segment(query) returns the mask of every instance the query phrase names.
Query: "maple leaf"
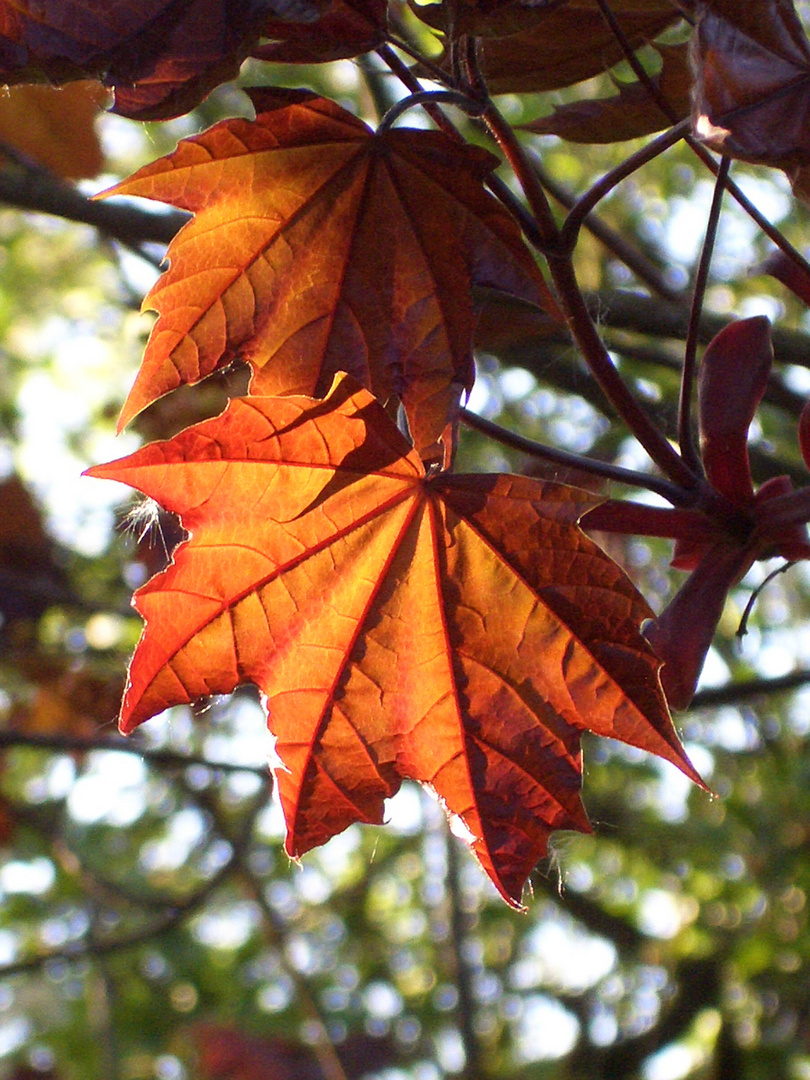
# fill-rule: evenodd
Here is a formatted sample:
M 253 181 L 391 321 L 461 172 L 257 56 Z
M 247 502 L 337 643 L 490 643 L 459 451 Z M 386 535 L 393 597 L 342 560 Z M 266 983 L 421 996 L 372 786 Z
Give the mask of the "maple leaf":
M 138 119 L 163 119 L 186 112 L 200 102 L 216 85 L 236 76 L 240 64 L 257 40 L 265 16 L 272 12 L 281 15 L 296 13 L 305 19 L 318 15 L 318 4 L 295 0 L 295 6 L 287 0 L 125 0 L 111 5 L 109 0 L 76 0 L 68 5 L 61 0 L 0 0 L 0 81 L 12 83 L 47 80 L 56 83 L 83 77 L 101 78 L 106 86 L 115 88 L 115 112 Z
M 95 177 L 104 166 L 104 156 L 94 124 L 107 93 L 97 82 L 78 81 L 61 88 L 42 85 L 26 85 L 5 88 L 0 99 L 0 139 L 65 179 L 74 180 Z
M 425 475 L 422 463 L 373 397 L 343 377 L 325 401 L 296 397 L 235 399 L 221 416 L 89 473 L 135 486 L 178 515 L 191 538 L 175 550 L 173 564 L 135 593 L 134 604 L 147 622 L 131 666 L 119 723 L 124 733 L 169 706 L 228 691 L 248 680 L 261 688 L 281 765 L 276 775 L 287 826 L 287 852 L 297 857 L 354 822 L 382 823 L 385 801 L 406 777 L 426 783 L 468 827 L 477 857 L 504 897 L 517 905 L 526 877 L 546 848 L 548 834 L 556 828 L 589 829 L 580 800 L 580 733 L 587 729 L 656 752 L 696 777 L 677 740 L 658 682 L 658 661 L 638 630 L 650 610 L 618 566 L 576 527 L 594 497 L 574 489 L 522 477 Z
M 624 58 L 623 43 L 617 39 L 594 0 L 573 0 L 560 7 L 547 10 L 527 8 L 529 23 L 518 32 L 506 35 L 497 28 L 511 26 L 500 10 L 492 16 L 491 37 L 487 35 L 481 45 L 483 71 L 490 91 L 494 93 L 538 92 L 562 88 L 603 73 Z M 634 3 L 613 3 L 612 6 L 630 47 L 635 50 L 646 44 L 681 18 L 668 0 L 649 0 L 641 5 Z M 433 4 L 418 8 L 420 13 L 429 12 Z
M 482 185 L 498 160 L 482 149 L 459 145 L 438 131 L 396 129 L 378 135 L 337 104 L 304 91 L 254 90 L 257 120 L 229 119 L 180 144 L 174 153 L 149 165 L 108 192 L 159 199 L 196 213 L 168 248 L 170 266 L 143 303 L 159 313 L 139 373 L 118 422 L 121 427 L 153 400 L 182 383 L 195 382 L 237 358 L 249 361 L 253 371 L 251 393 L 324 393 L 338 370 L 348 370 L 384 401 L 394 395 L 402 399 L 416 446 L 421 450 L 439 441 L 455 396 L 472 385 L 473 284 L 488 284 L 550 308 L 550 295 L 514 222 Z
M 791 0 L 753 0 L 744 4 L 729 0 L 711 0 L 697 5 L 698 20 L 693 37 L 692 54 L 696 77 L 693 115 L 696 133 L 711 147 L 729 156 L 790 169 L 810 163 L 810 114 L 808 110 L 810 78 L 810 46 Z
M 810 519 L 810 488 L 794 491 L 788 476 L 773 477 L 754 491 L 747 447 L 748 430 L 766 388 L 773 358 L 769 320 L 761 315 L 729 324 L 709 343 L 701 364 L 698 380 L 700 448 L 707 484 L 697 509 L 667 509 L 631 503 L 606 502 L 586 514 L 584 528 L 669 537 L 677 540 L 671 565 L 691 575 L 658 618 L 649 627 L 646 635 L 665 664 L 660 675 L 671 706 L 684 709 L 692 699 L 701 670 L 723 610 L 726 595 L 758 559 L 781 556 L 790 562 L 810 558 L 810 544 L 805 523 Z M 800 427 L 800 443 L 805 454 L 805 428 Z
M 686 44 L 655 46 L 662 59 L 661 69 L 651 80 L 672 111 L 670 117 L 664 112 L 645 84 L 639 81 L 618 84 L 619 93 L 609 98 L 572 102 L 555 107 L 551 115 L 520 125 L 522 129 L 539 134 L 553 134 L 573 142 L 610 143 L 636 138 L 656 132 L 689 115 L 691 100 L 691 77 Z

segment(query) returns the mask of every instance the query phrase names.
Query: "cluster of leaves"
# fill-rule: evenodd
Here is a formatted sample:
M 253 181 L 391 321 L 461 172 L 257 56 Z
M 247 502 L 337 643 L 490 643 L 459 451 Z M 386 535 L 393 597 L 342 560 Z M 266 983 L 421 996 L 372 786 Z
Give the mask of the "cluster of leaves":
M 255 119 L 225 119 L 108 192 L 163 201 L 194 215 L 168 247 L 169 267 L 144 302 L 159 315 L 118 426 L 181 384 L 192 384 L 240 359 L 252 369 L 249 391 L 221 415 L 90 474 L 125 481 L 178 515 L 189 535 L 168 567 L 135 594 L 146 628 L 131 665 L 121 718 L 124 732 L 163 710 L 254 683 L 261 689 L 275 743 L 289 854 L 299 855 L 357 821 L 382 823 L 385 802 L 406 778 L 427 783 L 466 827 L 478 859 L 504 897 L 515 905 L 554 828 L 589 829 L 580 798 L 580 734 L 592 731 L 665 756 L 698 780 L 676 737 L 667 705 L 688 705 L 728 590 L 756 559 L 778 553 L 791 562 L 808 556 L 809 493 L 778 477 L 753 491 L 746 434 L 767 384 L 772 358 L 768 320 L 743 320 L 720 332 L 696 367 L 694 332 L 686 342 L 677 451 L 642 410 L 614 366 L 587 311 L 571 258 L 584 217 L 632 169 L 626 165 L 591 189 L 558 224 L 539 177 L 490 94 L 568 87 L 624 57 L 638 76 L 614 98 L 561 107 L 531 130 L 584 140 L 668 132 L 630 159 L 633 169 L 691 131 L 725 156 L 715 168 L 722 195 L 730 156 L 792 169 L 800 187 L 807 153 L 803 128 L 777 122 L 805 81 L 810 48 L 792 6 L 772 3 L 632 4 L 592 2 L 437 6 L 413 11 L 440 32 L 445 52 L 434 59 L 402 40 L 381 4 L 335 0 L 331 6 L 194 1 L 178 16 L 172 3 L 124 4 L 106 21 L 95 2 L 45 15 L 8 3 L 1 10 L 3 76 L 8 82 L 98 76 L 115 89 L 115 110 L 130 117 L 166 118 L 185 112 L 250 56 L 267 66 L 377 51 L 410 93 L 373 130 L 336 103 L 306 90 L 251 89 Z M 567 328 L 610 403 L 664 475 L 644 477 L 570 458 L 581 471 L 645 486 L 670 500 L 671 511 L 598 501 L 589 493 L 530 478 L 452 472 L 462 396 L 473 387 L 477 289 L 533 306 L 546 326 Z M 658 620 L 614 561 L 580 531 L 583 514 L 590 528 L 675 538 L 675 565 L 692 573 Z M 449 102 L 480 122 L 515 173 L 525 206 L 494 176 L 497 157 L 464 141 L 438 107 Z M 648 77 L 637 50 L 687 20 L 690 40 L 660 47 L 661 73 Z M 406 107 L 425 105 L 441 131 L 393 127 Z M 690 402 L 697 373 L 700 454 L 694 449 Z M 550 289 L 530 248 L 546 259 Z M 408 69 L 392 43 L 419 61 Z M 419 75 L 444 89 L 423 91 Z
M 760 1079 L 782 1071 L 786 1045 L 799 1075 L 807 1016 L 806 781 L 801 742 L 784 716 L 744 717 L 745 753 L 725 753 L 722 721 L 690 720 L 687 735 L 712 748 L 719 802 L 697 801 L 690 825 L 657 809 L 653 767 L 621 772 L 621 750 L 593 746 L 589 807 L 595 819 L 620 825 L 615 836 L 566 838 L 566 894 L 532 870 L 554 828 L 589 829 L 580 800 L 580 737 L 589 730 L 668 757 L 692 777 L 667 711 L 689 702 L 728 591 L 757 559 L 807 557 L 805 470 L 778 428 L 785 465 L 775 468 L 747 438 L 752 423 L 772 431 L 774 402 L 799 426 L 799 448 L 807 458 L 809 414 L 771 365 L 807 350 L 757 316 L 722 325 L 700 315 L 713 233 L 724 191 L 753 210 L 728 176 L 728 155 L 785 169 L 801 196 L 806 162 L 801 116 L 809 47 L 791 4 L 614 0 L 401 7 L 334 0 L 329 6 L 202 2 L 102 5 L 1 5 L 0 51 L 7 80 L 101 78 L 124 116 L 163 118 L 183 114 L 248 58 L 245 81 L 323 83 L 311 67 L 297 80 L 286 66 L 375 53 L 369 77 L 384 105 L 409 92 L 373 130 L 329 96 L 265 85 L 248 89 L 256 119 L 226 119 L 114 189 L 175 205 L 178 216 L 83 200 L 65 186 L 35 193 L 27 154 L 72 179 L 98 170 L 91 91 L 19 85 L 5 101 L 3 197 L 21 169 L 13 198 L 99 225 L 129 243 L 168 238 L 189 211 L 194 217 L 171 243 L 168 269 L 145 302 L 159 315 L 120 421 L 160 440 L 93 474 L 120 478 L 157 499 L 181 520 L 162 519 L 172 564 L 142 543 L 135 566 L 159 573 L 135 597 L 148 623 L 131 668 L 121 720 L 126 731 L 163 709 L 256 683 L 275 737 L 289 853 L 300 854 L 354 821 L 376 822 L 404 778 L 422 780 L 465 824 L 477 859 L 513 906 L 530 877 L 538 922 L 522 927 L 431 843 L 367 830 L 296 875 L 269 854 L 264 769 L 209 771 L 218 756 L 173 713 L 180 754 L 158 721 L 144 729 L 150 772 L 140 816 L 122 832 L 115 813 L 84 825 L 38 762 L 49 746 L 89 781 L 105 766 L 87 747 L 123 751 L 99 726 L 112 717 L 122 678 L 116 659 L 98 672 L 73 652 L 43 657 L 44 624 L 62 606 L 92 611 L 102 580 L 79 595 L 19 480 L 3 484 L 0 565 L 4 690 L 25 687 L 5 713 L 5 763 L 0 838 L 52 870 L 48 909 L 34 887 L 3 905 L 22 957 L 2 967 L 7 977 L 44 968 L 43 988 L 27 1007 L 67 1047 L 53 1075 L 114 1075 L 115 1047 L 90 1045 L 77 982 L 86 981 L 89 1014 L 110 1011 L 131 1076 L 179 1075 L 170 1047 L 201 1077 L 347 1077 L 367 1068 L 438 1048 L 450 1005 L 468 1060 L 489 1076 L 524 1068 L 537 986 L 564 999 L 581 1024 L 568 1069 L 576 1076 L 631 1076 L 657 1047 L 685 1033 L 710 1045 L 717 1075 Z M 719 176 L 689 319 L 658 329 L 685 296 L 626 242 L 595 220 L 592 210 L 630 176 L 681 139 Z M 592 459 L 513 436 L 458 407 L 474 383 L 473 350 L 507 357 L 612 416 Z M 664 133 L 620 163 L 621 147 L 596 160 L 617 166 L 573 200 L 547 174 L 554 152 L 533 160 L 489 95 L 554 90 L 555 110 L 521 129 L 592 144 Z M 675 540 L 674 567 L 690 576 L 658 619 L 589 531 Z M 613 980 L 539 973 L 542 930 L 563 925 L 562 911 L 614 944 Z M 637 332 L 677 339 L 678 422 L 639 408 L 632 362 Z M 532 455 L 524 476 L 455 472 L 459 420 Z M 654 298 L 601 296 L 597 334 L 584 292 L 591 228 Z M 773 228 L 779 251 L 762 268 L 807 302 L 808 266 Z M 236 361 L 247 361 L 252 383 L 220 416 L 165 437 L 205 413 Z M 645 447 L 657 470 L 642 474 L 607 464 L 627 430 Z M 218 1010 L 264 1033 L 176 1026 L 176 1020 Z M 672 508 L 601 498 L 604 480 L 662 495 Z M 160 854 L 180 818 L 192 836 L 182 868 Z M 484 127 L 524 192 L 518 200 L 480 144 Z M 614 96 L 593 95 L 584 81 L 623 60 Z M 425 106 L 440 131 L 393 126 L 410 106 Z M 225 948 L 212 928 L 221 909 L 246 930 Z M 37 623 L 40 645 L 23 659 L 16 634 Z M 316 1054 L 282 1040 L 299 1025 Z M 663 931 L 649 912 L 675 908 L 678 918 Z M 327 1020 L 314 1023 L 305 975 Z M 561 220 L 549 209 L 548 194 L 569 210 Z M 459 1061 L 433 1051 L 445 1072 Z M 52 1066 L 31 1051 L 38 1076 Z

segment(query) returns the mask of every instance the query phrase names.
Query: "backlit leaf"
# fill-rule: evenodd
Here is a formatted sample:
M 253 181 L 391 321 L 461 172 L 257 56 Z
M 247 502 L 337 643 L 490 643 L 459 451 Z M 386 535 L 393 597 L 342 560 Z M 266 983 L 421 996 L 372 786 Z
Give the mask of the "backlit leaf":
M 94 126 L 103 101 L 108 95 L 97 82 L 78 81 L 61 88 L 44 85 L 26 85 L 6 88 L 0 98 L 0 139 L 65 179 L 74 180 L 94 177 L 102 170 L 104 159 L 99 139 Z
M 482 185 L 497 161 L 483 149 L 458 145 L 438 131 L 395 129 L 378 136 L 338 105 L 302 91 L 253 91 L 257 121 L 228 120 L 181 144 L 174 153 L 142 169 L 112 191 L 166 201 L 196 213 L 169 248 L 170 267 L 147 297 L 144 306 L 159 313 L 136 381 L 120 416 L 121 427 L 153 400 L 182 383 L 195 382 L 239 357 L 253 367 L 251 393 L 324 393 L 337 370 L 348 370 L 381 399 L 401 397 L 418 448 L 434 444 L 444 429 L 453 394 L 472 385 L 473 284 L 490 285 L 550 308 L 550 296 L 515 224 Z
M 299 855 L 355 822 L 382 823 L 385 801 L 407 777 L 428 784 L 471 831 L 476 855 L 503 895 L 515 903 L 553 828 L 589 828 L 580 800 L 580 733 L 587 729 L 660 754 L 696 777 L 677 741 L 658 681 L 658 663 L 638 629 L 651 612 L 620 569 L 577 528 L 577 520 L 595 501 L 589 493 L 521 476 L 425 476 L 421 462 L 371 395 L 343 378 L 325 401 L 293 397 L 235 399 L 222 415 L 90 473 L 134 486 L 179 515 L 191 538 L 177 549 L 171 566 L 138 591 L 134 603 L 147 622 L 131 666 L 120 722 L 125 732 L 167 707 L 255 682 L 262 691 L 282 768 L 276 771 L 292 855 Z

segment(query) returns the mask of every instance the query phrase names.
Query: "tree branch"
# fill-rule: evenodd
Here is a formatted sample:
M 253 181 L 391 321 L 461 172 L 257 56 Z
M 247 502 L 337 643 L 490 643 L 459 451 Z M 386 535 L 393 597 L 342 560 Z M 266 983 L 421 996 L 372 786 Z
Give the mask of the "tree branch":
M 802 688 L 810 683 L 810 670 L 799 670 L 785 675 L 771 678 L 760 678 L 725 684 L 719 687 L 707 688 L 696 693 L 689 706 L 689 712 L 699 709 L 738 704 L 752 699 Z
M 124 200 L 96 201 L 87 197 L 70 185 L 60 180 L 44 169 L 27 169 L 8 168 L 0 170 L 0 201 L 20 209 L 43 213 L 93 226 L 105 235 L 128 246 L 137 246 L 149 242 L 168 244 L 190 215 L 178 210 L 148 210 Z
M 139 756 L 151 764 L 176 768 L 183 768 L 193 765 L 201 765 L 212 770 L 228 772 L 250 772 L 260 777 L 264 782 L 272 783 L 268 766 L 253 766 L 221 761 L 212 761 L 203 755 L 185 754 L 174 751 L 145 747 L 136 740 L 117 736 L 101 737 L 94 739 L 62 734 L 48 735 L 5 730 L 0 732 L 0 749 L 21 746 L 45 750 L 68 752 L 83 751 L 111 751 Z

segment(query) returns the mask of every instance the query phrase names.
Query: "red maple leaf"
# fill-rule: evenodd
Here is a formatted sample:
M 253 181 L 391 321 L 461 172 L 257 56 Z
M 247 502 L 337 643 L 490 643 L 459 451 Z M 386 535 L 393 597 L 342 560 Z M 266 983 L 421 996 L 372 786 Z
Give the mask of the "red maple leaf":
M 473 382 L 474 285 L 489 285 L 556 311 L 548 290 L 512 218 L 483 187 L 498 160 L 481 148 L 459 145 L 439 131 L 396 129 L 377 134 L 337 104 L 304 91 L 254 90 L 257 120 L 227 120 L 180 144 L 174 153 L 145 167 L 109 192 L 163 200 L 196 214 L 168 248 L 170 266 L 143 303 L 159 314 L 134 386 L 121 413 L 120 427 L 154 400 L 182 383 L 193 383 L 240 357 L 252 367 L 251 393 L 325 393 L 337 370 L 347 370 L 383 400 L 401 398 L 416 447 L 423 453 L 439 440 L 461 392 Z
M 589 828 L 580 800 L 580 734 L 587 729 L 660 754 L 697 779 L 678 742 L 658 681 L 659 662 L 638 629 L 650 610 L 618 566 L 577 528 L 577 520 L 594 502 L 588 493 L 523 477 L 426 475 L 420 460 L 372 396 L 343 377 L 325 401 L 296 397 L 235 399 L 221 416 L 89 473 L 133 485 L 179 515 L 191 538 L 175 550 L 173 564 L 138 591 L 134 602 L 147 624 L 132 662 L 120 720 L 124 732 L 170 706 L 229 691 L 247 680 L 260 686 L 281 762 L 276 778 L 287 824 L 287 851 L 297 856 L 354 822 L 382 823 L 385 799 L 408 777 L 429 785 L 468 828 L 477 857 L 504 897 L 517 904 L 525 881 L 555 828 Z

